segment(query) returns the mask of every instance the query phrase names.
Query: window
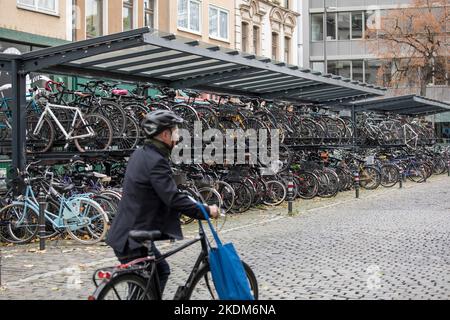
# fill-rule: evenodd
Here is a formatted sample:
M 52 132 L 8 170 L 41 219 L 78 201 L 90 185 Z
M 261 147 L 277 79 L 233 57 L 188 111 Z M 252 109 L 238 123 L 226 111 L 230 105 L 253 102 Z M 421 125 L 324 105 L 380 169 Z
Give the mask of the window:
M 86 38 L 91 38 L 103 35 L 103 11 L 102 0 L 86 0 L 85 4 L 86 26 Z
M 257 55 L 261 54 L 260 53 L 260 29 L 258 26 L 254 26 L 253 29 L 253 53 Z
M 224 40 L 228 40 L 228 11 L 214 6 L 209 6 L 209 33 L 210 37 L 215 37 Z
M 337 14 L 338 18 L 338 40 L 349 40 L 350 38 L 350 13 L 348 12 L 341 12 Z
M 312 14 L 311 17 L 311 37 L 312 41 L 323 41 L 323 14 Z
M 366 60 L 365 63 L 365 82 L 372 84 L 377 84 L 378 72 L 381 67 L 381 61 L 377 60 Z
M 363 33 L 363 12 L 352 12 L 352 29 L 351 33 L 352 35 L 352 39 L 362 39 Z
M 377 13 L 374 11 L 367 11 L 364 13 L 365 29 L 365 38 L 369 39 L 373 39 L 377 37 L 375 31 L 377 27 Z
M 57 14 L 58 12 L 58 1 L 56 0 L 17 0 L 17 5 L 21 8 L 28 9 L 36 11 L 40 11 L 40 12 Z
M 355 80 L 363 82 L 364 80 L 364 79 L 363 60 L 356 60 L 352 61 L 352 79 Z
M 336 13 L 327 13 L 327 25 L 326 36 L 327 40 L 336 40 Z
M 327 66 L 328 70 L 328 74 L 329 73 L 341 76 L 347 78 L 351 78 L 351 61 L 328 61 Z
M 279 57 L 278 55 L 279 47 L 279 37 L 277 33 L 272 33 L 272 60 L 278 61 Z
M 133 27 L 133 0 L 124 0 L 123 3 L 123 8 L 122 12 L 123 12 L 122 16 L 123 22 L 123 31 L 131 30 Z
M 249 27 L 248 23 L 242 23 L 242 51 L 244 52 L 248 52 L 248 32 Z
M 144 0 L 144 25 L 150 27 L 150 28 L 154 28 L 154 0 Z
M 178 0 L 178 28 L 193 32 L 200 32 L 200 15 L 201 17 L 200 8 L 200 2 L 197 0 Z
M 284 62 L 286 63 L 290 63 L 290 55 L 291 39 L 289 37 L 285 37 L 284 57 Z

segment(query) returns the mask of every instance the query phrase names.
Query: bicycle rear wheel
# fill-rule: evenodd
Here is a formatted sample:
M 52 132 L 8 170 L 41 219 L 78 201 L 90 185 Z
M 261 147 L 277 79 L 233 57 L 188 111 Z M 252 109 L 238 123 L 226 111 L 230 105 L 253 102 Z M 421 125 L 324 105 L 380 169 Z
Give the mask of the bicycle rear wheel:
M 14 204 L 11 204 L 5 207 L 0 210 L 1 225 L 0 232 L 0 238 L 1 238 L 10 243 L 23 244 L 30 242 L 36 235 L 38 231 L 38 214 L 35 210 L 28 206 L 26 207 L 24 203 L 18 203 Z
M 206 264 L 198 271 L 193 281 L 192 285 L 184 298 L 187 300 L 214 300 L 219 299 L 218 295 L 214 287 L 211 273 L 209 264 Z M 253 271 L 248 264 L 242 261 L 243 266 L 247 276 L 250 286 L 252 294 L 255 300 L 258 300 L 259 293 L 257 280 L 255 275 Z
M 105 282 L 98 287 L 94 296 L 98 300 L 156 300 L 156 295 L 150 290 L 146 290 L 148 280 L 141 276 L 134 274 L 123 274 L 112 278 L 109 282 Z
M 110 146 L 112 142 L 113 130 L 110 123 L 108 119 L 103 116 L 99 114 L 90 114 L 83 117 L 87 121 L 87 125 L 85 125 L 80 121 L 76 124 L 75 131 L 75 135 L 82 135 L 87 133 L 87 127 L 91 127 L 96 134 L 92 137 L 83 138 L 75 139 L 74 141 L 77 148 L 80 152 L 93 151 L 102 151 L 107 150 Z
M 71 212 L 65 214 L 64 222 L 68 233 L 73 239 L 83 244 L 94 244 L 105 238 L 108 227 L 108 219 L 106 214 L 100 206 L 99 204 L 90 199 L 76 198 L 68 202 L 68 206 L 72 208 Z

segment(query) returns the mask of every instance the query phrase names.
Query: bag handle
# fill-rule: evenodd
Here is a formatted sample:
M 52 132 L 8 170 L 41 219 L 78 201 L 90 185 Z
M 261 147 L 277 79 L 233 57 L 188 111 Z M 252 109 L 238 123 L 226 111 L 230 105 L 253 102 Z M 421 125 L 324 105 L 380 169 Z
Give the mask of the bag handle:
M 221 241 L 218 236 L 218 235 L 213 226 L 211 222 L 208 214 L 203 204 L 197 202 L 196 205 L 199 207 L 208 223 L 209 227 L 218 247 L 222 247 L 223 246 Z

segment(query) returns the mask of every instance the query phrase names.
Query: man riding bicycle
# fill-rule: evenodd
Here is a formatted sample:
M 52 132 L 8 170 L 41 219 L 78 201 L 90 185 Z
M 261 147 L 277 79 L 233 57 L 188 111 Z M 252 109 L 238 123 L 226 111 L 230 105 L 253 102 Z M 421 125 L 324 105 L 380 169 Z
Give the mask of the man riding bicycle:
M 122 198 L 119 204 L 118 212 L 112 224 L 105 242 L 112 247 L 119 261 L 124 264 L 141 257 L 147 257 L 147 249 L 128 236 L 131 230 L 137 230 L 150 231 L 157 230 L 161 232 L 163 236 L 160 240 L 171 239 L 182 239 L 183 237 L 179 218 L 181 213 L 196 219 L 204 219 L 203 214 L 194 202 L 185 194 L 179 191 L 173 178 L 169 162 L 170 153 L 178 140 L 178 125 L 183 124 L 183 119 L 171 111 L 159 110 L 147 114 L 142 123 L 142 127 L 147 137 L 143 147 L 136 150 L 131 156 L 128 163 L 124 181 Z M 162 293 L 163 292 L 170 273 L 169 265 L 164 259 L 157 266 Z M 211 217 L 215 219 L 218 215 L 218 206 L 204 206 Z M 161 255 L 153 244 L 153 251 L 157 259 Z

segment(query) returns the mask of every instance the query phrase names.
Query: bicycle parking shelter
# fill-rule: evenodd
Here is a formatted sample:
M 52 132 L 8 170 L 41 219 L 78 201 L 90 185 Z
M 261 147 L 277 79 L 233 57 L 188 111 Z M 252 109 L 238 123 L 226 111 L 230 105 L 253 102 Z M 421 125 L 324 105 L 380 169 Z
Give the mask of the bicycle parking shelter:
M 397 96 L 377 98 L 362 100 L 349 103 L 339 104 L 338 109 L 350 109 L 353 123 L 356 124 L 356 114 L 359 113 L 372 111 L 372 112 L 396 114 L 414 117 L 423 116 L 427 116 L 439 113 L 450 112 L 450 103 L 448 103 L 416 95 L 404 95 L 402 96 Z M 356 126 L 353 127 L 353 136 L 354 142 L 357 138 L 357 133 Z
M 12 167 L 23 169 L 26 160 L 25 147 L 25 137 L 26 75 L 32 72 L 102 78 L 133 82 L 147 82 L 179 89 L 194 89 L 214 93 L 276 99 L 294 103 L 328 104 L 333 103 L 339 104 L 384 95 L 386 88 L 376 86 L 329 74 L 325 74 L 296 66 L 274 61 L 270 59 L 189 39 L 185 39 L 146 27 L 143 28 L 39 50 L 20 55 L 0 54 L 0 71 L 8 71 L 12 79 L 12 121 L 13 125 L 12 140 Z

